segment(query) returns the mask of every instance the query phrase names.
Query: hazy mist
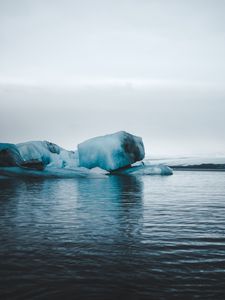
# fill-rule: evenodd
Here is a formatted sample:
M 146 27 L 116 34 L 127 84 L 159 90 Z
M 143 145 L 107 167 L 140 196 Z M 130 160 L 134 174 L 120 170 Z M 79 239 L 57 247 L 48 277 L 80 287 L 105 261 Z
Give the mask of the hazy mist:
M 210 1 L 205 0 L 189 1 L 181 0 L 97 1 L 64 1 L 0 0 L 0 141 L 15 143 L 28 140 L 49 140 L 69 149 L 74 149 L 79 142 L 94 136 L 124 130 L 143 137 L 147 153 L 166 154 L 225 153 L 225 84 L 225 1 L 220 0 Z

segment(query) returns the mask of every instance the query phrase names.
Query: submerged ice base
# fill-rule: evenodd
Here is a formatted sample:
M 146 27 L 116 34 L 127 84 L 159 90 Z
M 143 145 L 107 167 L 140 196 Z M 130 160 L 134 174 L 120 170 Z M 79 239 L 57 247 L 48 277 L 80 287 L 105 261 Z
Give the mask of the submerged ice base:
M 122 175 L 131 176 L 154 175 L 161 175 L 163 176 L 172 175 L 173 173 L 172 169 L 164 165 L 160 164 L 161 165 L 145 165 L 133 166 L 129 168 L 122 170 L 112 171 L 114 172 L 108 172 L 99 168 L 87 169 L 88 168 L 79 167 L 71 169 L 65 169 L 61 168 L 49 167 L 42 171 L 22 168 L 18 167 L 0 167 L 0 176 L 11 177 L 34 178 L 107 178 L 107 176 Z
M 8 177 L 27 178 L 106 178 L 107 172 L 103 170 L 97 169 L 96 168 L 91 170 L 84 168 L 76 167 L 78 168 L 71 169 L 67 169 L 51 167 L 47 168 L 46 169 L 42 171 L 30 169 L 25 169 L 18 167 L 0 167 L 0 176 Z

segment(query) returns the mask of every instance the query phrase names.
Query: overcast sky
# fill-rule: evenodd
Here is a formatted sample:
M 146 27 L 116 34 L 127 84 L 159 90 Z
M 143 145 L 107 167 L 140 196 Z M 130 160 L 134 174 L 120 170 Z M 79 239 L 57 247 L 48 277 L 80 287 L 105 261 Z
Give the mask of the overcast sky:
M 69 149 L 74 149 L 79 142 L 94 136 L 124 130 L 143 137 L 147 153 L 160 154 L 168 154 L 225 153 L 225 0 L 89 0 L 37 0 L 0 0 L 0 141 L 15 143 L 30 140 L 49 140 Z

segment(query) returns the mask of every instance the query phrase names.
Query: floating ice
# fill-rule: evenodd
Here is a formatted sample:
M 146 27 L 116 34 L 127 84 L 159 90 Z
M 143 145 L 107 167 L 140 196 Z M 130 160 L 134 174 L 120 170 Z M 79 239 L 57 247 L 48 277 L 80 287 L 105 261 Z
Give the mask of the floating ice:
M 22 177 L 67 178 L 81 177 L 96 178 L 107 178 L 107 175 L 112 174 L 141 175 L 172 175 L 172 169 L 164 165 L 145 165 L 139 162 L 143 159 L 145 155 L 144 146 L 141 138 L 120 130 L 120 132 L 90 139 L 78 145 L 78 151 L 68 151 L 51 142 L 45 141 L 34 141 L 17 144 L 18 145 L 5 143 L 0 144 L 0 176 Z
M 100 167 L 101 168 L 110 171 L 118 169 L 124 167 L 129 166 L 134 163 L 143 159 L 145 155 L 144 146 L 141 138 L 128 133 L 124 131 L 121 131 L 116 133 L 98 137 L 93 138 L 86 141 L 78 145 L 79 162 L 80 166 L 88 168 Z
M 41 177 L 46 178 L 72 178 L 76 177 L 99 178 L 107 178 L 106 175 L 108 172 L 99 168 L 95 168 L 90 170 L 82 167 L 78 167 L 78 155 L 77 151 L 68 151 L 55 144 L 45 141 L 34 141 L 17 144 L 18 145 L 3 143 L 0 144 L 0 176 L 15 177 L 20 177 L 37 178 Z
M 174 174 L 173 173 L 173 170 L 169 167 L 165 165 L 161 164 L 152 165 L 138 164 L 136 165 L 135 165 L 130 168 L 125 169 L 116 171 L 113 172 L 113 174 L 135 175 L 161 175 L 165 176 Z

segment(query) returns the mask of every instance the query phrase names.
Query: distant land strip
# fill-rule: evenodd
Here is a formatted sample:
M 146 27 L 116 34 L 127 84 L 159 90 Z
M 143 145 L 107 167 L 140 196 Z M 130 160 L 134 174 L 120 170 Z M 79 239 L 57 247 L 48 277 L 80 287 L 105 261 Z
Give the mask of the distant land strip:
M 225 173 L 225 164 L 218 164 L 202 163 L 204 164 L 196 165 L 170 165 L 169 167 L 173 169 L 174 170 L 180 170 L 195 171 L 224 171 Z

